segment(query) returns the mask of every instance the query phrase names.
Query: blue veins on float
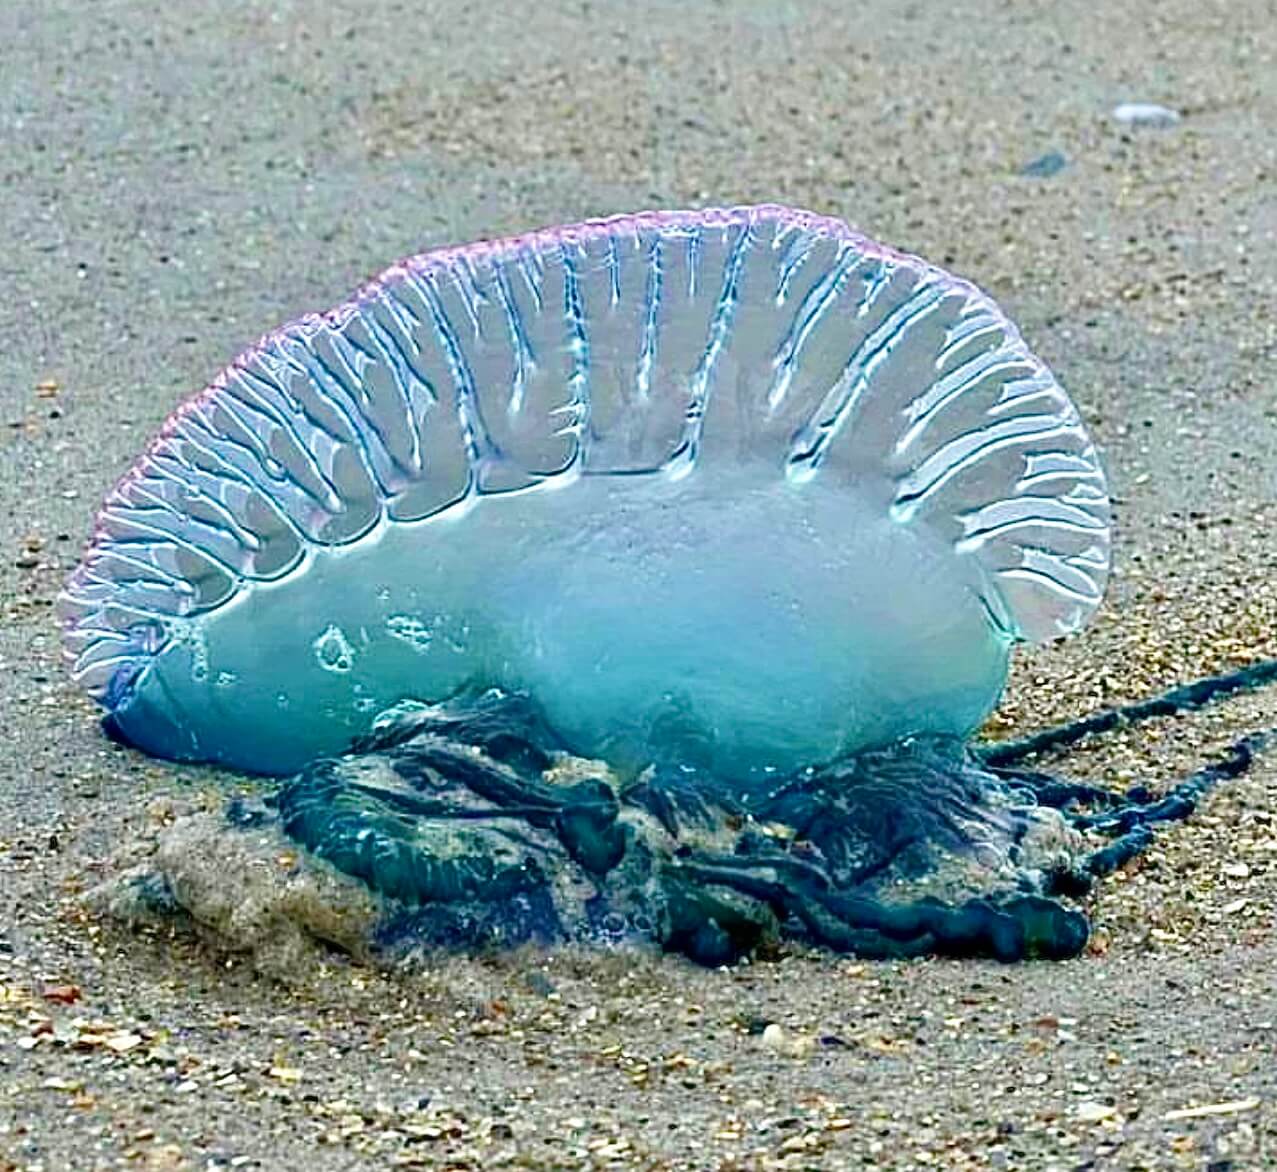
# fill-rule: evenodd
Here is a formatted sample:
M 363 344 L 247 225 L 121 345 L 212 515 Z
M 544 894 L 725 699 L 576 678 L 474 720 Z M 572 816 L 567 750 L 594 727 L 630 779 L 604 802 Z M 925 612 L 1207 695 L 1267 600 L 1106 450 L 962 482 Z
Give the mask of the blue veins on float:
M 153 755 L 282 777 L 268 817 L 309 851 L 379 891 L 397 930 L 443 946 L 474 947 L 570 939 L 641 940 L 717 964 L 789 936 L 871 956 L 943 951 L 1015 957 L 1073 955 L 1086 943 L 1087 921 L 1068 900 L 1149 842 L 1154 822 L 1186 815 L 1210 783 L 1246 768 L 1259 734 L 1164 795 L 1117 794 L 1021 768 L 1029 756 L 1136 718 L 1191 708 L 1274 677 L 1269 663 L 1006 745 L 969 741 L 1001 697 L 1012 647 L 1075 632 L 1100 604 L 1110 561 L 1110 504 L 1095 447 L 1067 394 L 986 294 L 924 261 L 876 244 L 834 219 L 768 205 L 617 217 L 418 255 L 387 270 L 339 307 L 268 334 L 172 416 L 104 502 L 88 549 L 60 599 L 66 651 L 75 679 L 104 706 L 110 734 Z

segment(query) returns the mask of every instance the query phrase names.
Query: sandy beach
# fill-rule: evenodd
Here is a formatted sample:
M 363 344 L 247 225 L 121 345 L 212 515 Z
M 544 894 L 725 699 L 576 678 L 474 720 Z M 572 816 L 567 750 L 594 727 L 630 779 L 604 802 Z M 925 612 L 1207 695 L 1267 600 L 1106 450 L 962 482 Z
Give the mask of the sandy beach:
M 1087 955 L 1062 964 L 872 963 L 805 952 L 713 972 L 674 959 L 565 952 L 446 962 L 409 973 L 380 973 L 332 952 L 282 984 L 183 925 L 134 932 L 87 912 L 80 896 L 114 870 L 130 840 L 181 805 L 215 807 L 237 779 L 150 760 L 109 743 L 62 667 L 52 603 L 84 544 L 98 501 L 173 406 L 270 327 L 340 300 L 373 271 L 421 249 L 620 211 L 768 200 L 816 209 L 972 279 L 998 299 L 1070 390 L 1102 448 L 1116 505 L 1117 567 L 1101 617 L 1077 639 L 1019 655 L 992 735 L 1017 734 L 1277 653 L 1277 16 L 1273 2 L 1055 3 L 614 3 L 608 0 L 479 6 L 448 0 L 372 0 L 360 5 L 55 0 L 0 6 L 0 501 L 0 728 L 0 1172 L 110 1169 L 752 1168 L 1277 1169 L 1277 751 L 1089 898 L 1095 933 Z M 1248 732 L 1277 725 L 1277 694 L 1258 694 L 1085 745 L 1048 767 L 1111 785 L 1168 784 Z M 1110 112 L 1121 102 L 1159 102 L 1182 115 L 1175 125 L 1123 125 Z

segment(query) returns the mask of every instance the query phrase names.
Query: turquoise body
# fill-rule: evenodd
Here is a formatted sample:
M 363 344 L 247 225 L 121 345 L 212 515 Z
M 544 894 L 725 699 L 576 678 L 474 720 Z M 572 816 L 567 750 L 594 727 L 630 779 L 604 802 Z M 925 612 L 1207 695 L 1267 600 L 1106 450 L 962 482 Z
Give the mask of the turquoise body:
M 320 756 L 340 753 L 369 729 L 375 714 L 405 699 L 436 702 L 474 685 L 529 691 L 570 748 L 631 773 L 664 756 L 687 757 L 727 778 L 749 779 L 818 764 L 846 752 L 923 731 L 967 735 L 997 703 L 1005 680 L 1010 639 L 992 620 L 978 566 L 921 530 L 898 525 L 878 509 L 819 479 L 799 485 L 746 468 L 685 476 L 580 477 L 560 487 L 486 498 L 411 524 L 388 523 L 353 545 L 314 552 L 287 576 L 245 592 L 223 607 L 187 622 L 114 707 L 113 719 L 126 740 L 161 757 L 213 761 L 256 772 L 285 774 Z

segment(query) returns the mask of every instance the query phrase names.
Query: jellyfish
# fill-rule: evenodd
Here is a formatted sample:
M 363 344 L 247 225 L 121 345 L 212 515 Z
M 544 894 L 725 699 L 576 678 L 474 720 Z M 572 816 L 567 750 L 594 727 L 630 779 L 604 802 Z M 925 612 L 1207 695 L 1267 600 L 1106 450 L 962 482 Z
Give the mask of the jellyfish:
M 59 600 L 71 674 L 104 708 L 107 733 L 149 754 L 280 778 L 266 811 L 231 805 L 229 821 L 263 821 L 385 898 L 384 938 L 466 947 L 567 939 L 644 940 L 717 964 L 788 936 L 870 956 L 945 951 L 1016 957 L 1074 955 L 1087 941 L 1087 920 L 1067 899 L 1147 845 L 1155 822 L 1184 817 L 1213 782 L 1243 770 L 1265 739 L 1258 733 L 1160 798 L 1069 783 L 1024 767 L 1040 751 L 1151 714 L 1190 709 L 1274 677 L 1266 663 L 1017 742 L 982 746 L 971 739 L 1002 696 L 1013 646 L 1074 633 L 1101 603 L 1110 563 L 1110 503 L 1097 450 L 1067 393 L 984 292 L 928 263 L 870 241 L 836 219 L 768 205 L 616 217 L 420 254 L 387 269 L 341 306 L 271 332 L 174 413 L 103 503 L 88 549 Z

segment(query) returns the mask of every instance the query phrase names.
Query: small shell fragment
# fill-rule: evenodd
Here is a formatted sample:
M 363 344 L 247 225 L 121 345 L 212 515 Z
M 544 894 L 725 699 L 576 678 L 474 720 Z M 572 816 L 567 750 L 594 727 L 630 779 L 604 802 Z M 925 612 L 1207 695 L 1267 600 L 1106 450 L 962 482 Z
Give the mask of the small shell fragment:
M 1120 104 L 1112 109 L 1112 116 L 1115 121 L 1127 126 L 1168 127 L 1178 124 L 1182 119 L 1182 115 L 1172 108 L 1152 103 L 1133 102 Z

